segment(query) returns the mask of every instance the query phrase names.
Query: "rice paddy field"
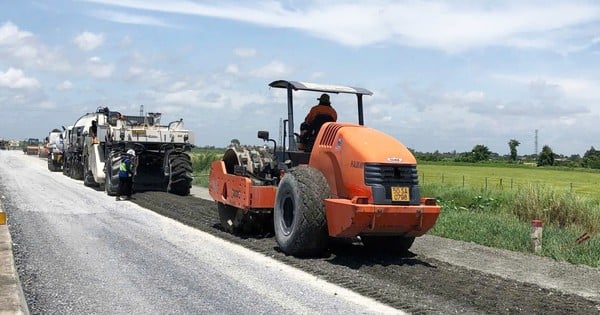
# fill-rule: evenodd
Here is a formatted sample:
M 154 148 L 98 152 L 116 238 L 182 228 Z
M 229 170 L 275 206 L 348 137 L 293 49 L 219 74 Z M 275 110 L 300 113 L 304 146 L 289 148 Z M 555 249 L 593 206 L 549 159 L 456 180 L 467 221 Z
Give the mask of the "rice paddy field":
M 452 186 L 468 187 L 486 190 L 513 190 L 531 184 L 539 184 L 547 186 L 559 191 L 569 191 L 581 196 L 600 197 L 600 172 L 590 170 L 570 169 L 538 168 L 534 166 L 529 167 L 525 166 L 515 167 L 500 165 L 477 164 L 467 165 L 459 165 L 429 164 L 422 163 L 418 164 L 419 179 L 421 184 L 437 183 Z

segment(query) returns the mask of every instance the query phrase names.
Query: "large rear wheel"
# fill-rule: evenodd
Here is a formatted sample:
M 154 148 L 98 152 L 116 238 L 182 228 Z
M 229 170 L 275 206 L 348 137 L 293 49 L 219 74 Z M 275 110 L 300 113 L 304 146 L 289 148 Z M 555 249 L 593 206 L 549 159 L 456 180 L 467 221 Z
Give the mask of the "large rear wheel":
M 56 168 L 54 162 L 51 157 L 51 154 L 50 154 L 47 159 L 47 166 L 49 171 L 54 172 L 58 170 Z
M 311 256 L 320 254 L 327 247 L 328 235 L 324 204 L 324 199 L 330 198 L 330 190 L 326 180 L 322 173 L 314 168 L 302 166 L 290 169 L 283 177 L 278 187 L 274 211 L 274 228 L 277 243 L 283 252 L 296 256 Z
M 71 165 L 70 173 L 70 177 L 76 180 L 82 180 L 83 178 L 83 176 L 82 167 L 76 163 L 75 163 Z
M 105 163 L 105 191 L 109 196 L 113 196 L 117 194 L 119 180 L 118 179 L 118 173 L 120 168 L 121 156 L 121 152 L 117 151 L 110 151 L 109 156 Z
M 90 187 L 96 187 L 100 185 L 95 181 L 94 176 L 92 172 L 89 168 L 88 156 L 84 156 L 84 161 L 83 172 L 84 176 L 83 177 L 84 185 Z
M 63 157 L 63 161 L 62 171 L 63 175 L 68 176 L 69 176 L 70 160 L 70 158 L 66 153 Z
M 167 192 L 183 196 L 189 195 L 192 182 L 193 178 L 192 174 L 193 174 L 191 159 L 188 154 L 177 154 L 169 157 L 170 176 L 169 181 L 167 187 Z
M 69 176 L 74 179 L 77 180 L 82 180 L 83 178 L 83 166 L 80 161 L 74 158 L 71 161 L 69 171 Z

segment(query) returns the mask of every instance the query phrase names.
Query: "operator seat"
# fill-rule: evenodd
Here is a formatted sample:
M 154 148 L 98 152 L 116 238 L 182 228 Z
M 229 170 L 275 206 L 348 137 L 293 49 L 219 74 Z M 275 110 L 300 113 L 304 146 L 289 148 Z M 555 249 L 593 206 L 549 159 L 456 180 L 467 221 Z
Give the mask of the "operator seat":
M 314 119 L 312 124 L 305 124 L 306 131 L 304 134 L 302 141 L 305 145 L 305 152 L 311 152 L 315 142 L 318 134 L 322 126 L 327 122 L 335 122 L 334 118 L 330 115 L 326 114 L 318 114 Z

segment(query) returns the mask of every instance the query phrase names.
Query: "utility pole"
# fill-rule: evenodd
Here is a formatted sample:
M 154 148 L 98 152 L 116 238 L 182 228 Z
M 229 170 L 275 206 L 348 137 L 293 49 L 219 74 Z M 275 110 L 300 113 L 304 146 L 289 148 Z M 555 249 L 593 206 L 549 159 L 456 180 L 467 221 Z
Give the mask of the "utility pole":
M 534 151 L 535 149 L 534 154 L 536 156 L 537 156 L 539 151 L 538 150 L 538 129 L 535 129 L 535 139 L 534 146 L 535 144 Z

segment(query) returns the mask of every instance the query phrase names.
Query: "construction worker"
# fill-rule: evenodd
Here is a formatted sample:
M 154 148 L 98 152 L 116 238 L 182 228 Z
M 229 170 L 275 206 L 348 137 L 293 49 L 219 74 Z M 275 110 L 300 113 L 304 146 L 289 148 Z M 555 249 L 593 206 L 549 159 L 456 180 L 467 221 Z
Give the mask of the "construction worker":
M 316 137 L 322 125 L 326 122 L 335 122 L 337 119 L 337 113 L 333 107 L 331 107 L 330 98 L 328 94 L 324 93 L 318 98 L 319 102 L 317 105 L 313 106 L 305 118 L 305 122 L 300 125 L 300 141 L 298 148 L 305 151 L 311 151 Z
M 134 174 L 132 164 L 132 160 L 135 156 L 135 152 L 133 149 L 129 149 L 122 157 L 120 165 L 119 176 L 119 186 L 117 192 L 116 199 L 117 201 L 122 200 L 120 196 L 125 196 L 125 200 L 131 199 L 132 192 L 133 178 Z
M 337 112 L 331 107 L 330 98 L 328 94 L 324 93 L 316 100 L 319 100 L 319 103 L 311 108 L 305 119 L 305 122 L 310 125 L 313 125 L 317 116 L 322 115 L 330 116 L 334 121 L 338 120 L 337 119 Z

